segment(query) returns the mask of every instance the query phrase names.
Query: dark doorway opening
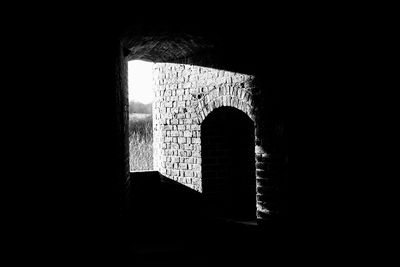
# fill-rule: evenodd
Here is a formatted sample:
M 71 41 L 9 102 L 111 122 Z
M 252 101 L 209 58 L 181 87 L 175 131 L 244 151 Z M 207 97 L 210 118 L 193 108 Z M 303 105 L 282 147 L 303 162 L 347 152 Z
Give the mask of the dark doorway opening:
M 221 107 L 211 112 L 202 123 L 201 136 L 202 134 L 202 158 L 203 162 L 202 173 L 203 192 L 208 210 L 215 216 L 228 219 L 241 220 L 255 220 L 256 214 L 255 160 L 254 127 L 253 121 L 244 113 L 236 108 L 228 107 Z

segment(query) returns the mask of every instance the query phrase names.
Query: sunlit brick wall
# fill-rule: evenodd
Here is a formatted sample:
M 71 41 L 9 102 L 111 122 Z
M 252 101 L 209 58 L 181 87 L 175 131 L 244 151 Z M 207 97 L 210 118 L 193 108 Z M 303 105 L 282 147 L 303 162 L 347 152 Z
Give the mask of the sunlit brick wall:
M 166 176 L 198 191 L 202 191 L 201 131 L 201 123 L 208 114 L 217 107 L 230 106 L 242 110 L 254 121 L 252 92 L 254 88 L 253 83 L 253 76 L 196 66 L 166 63 L 157 63 L 154 67 L 154 79 L 155 97 L 153 117 L 154 137 L 154 168 Z

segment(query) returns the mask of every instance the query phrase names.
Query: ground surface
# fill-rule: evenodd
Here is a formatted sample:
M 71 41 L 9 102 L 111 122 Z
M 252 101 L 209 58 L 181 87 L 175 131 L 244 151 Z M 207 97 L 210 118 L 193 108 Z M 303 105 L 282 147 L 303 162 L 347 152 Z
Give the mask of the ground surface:
M 281 256 L 285 254 L 285 231 L 276 227 L 259 227 L 256 222 L 242 222 L 219 218 L 214 218 L 207 216 L 206 212 L 202 207 L 201 194 L 189 189 L 166 178 L 160 180 L 157 172 L 150 173 L 134 174 L 138 177 L 143 175 L 148 177 L 137 178 L 135 192 L 132 196 L 135 203 L 140 203 L 131 207 L 133 211 L 130 223 L 129 252 L 128 266 L 226 266 L 230 264 L 241 263 L 245 266 L 279 260 Z

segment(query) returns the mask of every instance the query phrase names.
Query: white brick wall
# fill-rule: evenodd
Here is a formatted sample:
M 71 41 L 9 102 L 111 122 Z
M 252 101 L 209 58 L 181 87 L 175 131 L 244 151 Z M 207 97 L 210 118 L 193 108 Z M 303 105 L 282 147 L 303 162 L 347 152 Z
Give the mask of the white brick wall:
M 253 76 L 195 66 L 167 63 L 155 63 L 154 68 L 154 86 L 156 98 L 153 107 L 154 153 L 154 168 L 164 175 L 189 187 L 200 192 L 202 191 L 201 172 L 201 123 L 210 112 L 221 106 L 231 106 L 243 111 L 255 122 L 252 94 L 254 89 L 253 82 Z

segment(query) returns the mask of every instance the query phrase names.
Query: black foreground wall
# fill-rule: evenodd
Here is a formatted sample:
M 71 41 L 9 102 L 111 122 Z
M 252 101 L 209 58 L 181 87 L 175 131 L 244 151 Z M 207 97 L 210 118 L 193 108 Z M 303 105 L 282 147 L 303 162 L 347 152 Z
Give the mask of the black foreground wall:
M 8 165 L 12 171 L 7 180 L 11 182 L 8 200 L 12 205 L 10 218 L 13 231 L 10 246 L 25 257 L 14 257 L 15 261 L 23 260 L 38 261 L 53 265 L 62 262 L 80 263 L 111 262 L 118 267 L 117 259 L 124 261 L 126 253 L 124 206 L 124 186 L 126 178 L 123 119 L 121 103 L 124 95 L 115 88 L 121 88 L 120 65 L 119 61 L 125 52 L 121 47 L 121 35 L 131 27 L 141 35 L 152 36 L 154 31 L 174 35 L 178 31 L 200 36 L 215 47 L 204 54 L 213 56 L 213 67 L 258 75 L 260 85 L 269 88 L 259 98 L 259 111 L 267 122 L 259 130 L 264 138 L 258 142 L 267 142 L 277 164 L 266 162 L 275 176 L 274 182 L 282 190 L 274 198 L 281 215 L 278 220 L 284 221 L 287 213 L 287 158 L 286 97 L 282 90 L 285 86 L 280 73 L 281 45 L 277 23 L 260 16 L 244 22 L 233 21 L 221 16 L 217 19 L 188 22 L 183 23 L 179 17 L 167 16 L 147 22 L 129 12 L 116 14 L 114 7 L 103 13 L 87 12 L 71 10 L 62 14 L 58 11 L 37 13 L 33 19 L 26 18 L 25 26 L 12 31 L 11 39 L 16 43 L 13 51 L 17 72 L 11 92 L 16 100 L 8 110 L 16 117 L 12 121 L 15 130 L 8 155 L 16 161 Z M 204 59 L 204 65 L 208 65 L 207 58 L 199 56 L 198 62 Z

